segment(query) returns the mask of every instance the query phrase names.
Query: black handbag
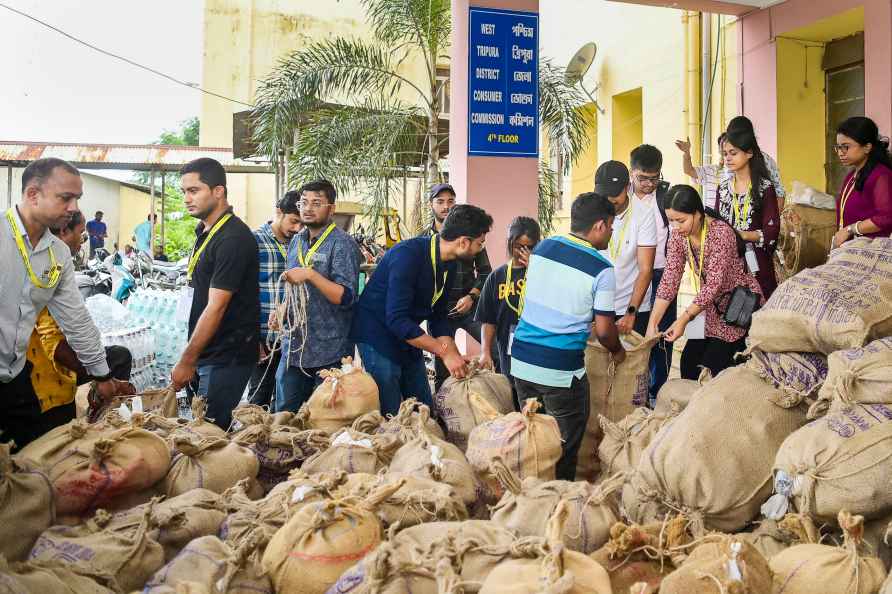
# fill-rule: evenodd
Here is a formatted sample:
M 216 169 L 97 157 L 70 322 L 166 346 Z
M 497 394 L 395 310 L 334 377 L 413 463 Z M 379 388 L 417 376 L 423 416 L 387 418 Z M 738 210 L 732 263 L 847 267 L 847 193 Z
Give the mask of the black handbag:
M 759 308 L 759 295 L 754 292 L 747 287 L 743 286 L 738 286 L 732 291 L 725 293 L 716 300 L 715 307 L 722 316 L 723 321 L 729 325 L 746 329 L 750 327 L 753 313 Z M 727 297 L 727 304 L 723 309 L 718 303 L 725 301 Z

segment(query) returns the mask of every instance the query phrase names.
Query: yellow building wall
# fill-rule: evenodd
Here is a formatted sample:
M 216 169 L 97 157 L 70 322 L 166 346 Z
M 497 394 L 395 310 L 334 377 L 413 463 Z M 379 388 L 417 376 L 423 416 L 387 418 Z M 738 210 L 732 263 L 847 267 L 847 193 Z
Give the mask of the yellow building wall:
M 119 246 L 122 250 L 126 244 L 134 245 L 132 238 L 135 227 L 145 221 L 151 208 L 150 194 L 124 186 L 120 186 L 119 203 L 120 223 Z
M 246 103 L 252 103 L 259 82 L 271 72 L 280 59 L 312 42 L 339 36 L 372 39 L 370 29 L 365 20 L 365 11 L 360 0 L 325 0 L 314 2 L 296 2 L 292 0 L 205 0 L 204 25 L 203 87 Z M 229 194 L 236 213 L 254 229 L 273 216 L 275 204 L 275 176 L 270 174 L 230 174 L 228 178 Z M 205 146 L 232 147 L 232 114 L 250 108 L 208 95 L 203 95 L 200 118 L 201 144 Z M 427 76 L 421 60 L 406 60 L 399 71 L 416 82 Z M 416 101 L 408 91 L 402 99 Z M 357 199 L 345 194 L 344 199 Z
M 642 89 L 638 88 L 628 92 L 616 95 L 612 99 L 612 121 L 613 125 L 612 146 L 613 159 L 624 163 L 630 167 L 630 154 L 632 150 L 643 143 L 643 122 Z

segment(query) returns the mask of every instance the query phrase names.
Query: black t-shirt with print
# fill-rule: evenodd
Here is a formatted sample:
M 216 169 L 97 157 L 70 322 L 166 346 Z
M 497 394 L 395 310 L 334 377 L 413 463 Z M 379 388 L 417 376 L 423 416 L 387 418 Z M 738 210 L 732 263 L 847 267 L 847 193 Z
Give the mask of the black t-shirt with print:
M 242 220 L 233 215 L 214 235 L 203 251 L 193 273 L 191 282 L 194 292 L 189 321 L 189 337 L 193 332 L 198 320 L 208 303 L 210 288 L 232 291 L 233 295 L 216 333 L 199 358 L 199 365 L 220 364 L 256 363 L 258 356 L 259 324 L 260 307 L 259 300 L 259 256 L 253 232 Z M 200 223 L 196 231 L 197 238 L 195 248 L 200 249 L 208 236 Z
M 496 325 L 496 338 L 499 352 L 503 365 L 508 361 L 507 350 L 510 332 L 512 327 L 517 325 L 519 316 L 516 310 L 520 310 L 520 298 L 525 280 L 526 268 L 518 268 L 512 267 L 510 287 L 507 282 L 507 265 L 503 265 L 492 272 L 487 278 L 480 296 L 475 318 L 478 322 Z M 502 369 L 503 374 L 508 370 Z

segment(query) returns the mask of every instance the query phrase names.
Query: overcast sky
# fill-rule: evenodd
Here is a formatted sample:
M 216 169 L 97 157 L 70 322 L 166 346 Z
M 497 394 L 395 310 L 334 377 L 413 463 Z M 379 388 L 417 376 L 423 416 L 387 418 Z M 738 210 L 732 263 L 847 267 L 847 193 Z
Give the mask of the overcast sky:
M 154 140 L 164 128 L 173 129 L 182 120 L 199 115 L 200 93 L 96 52 L 0 6 L 0 77 L 0 140 L 144 144 Z M 4 4 L 30 14 L 90 43 L 185 81 L 201 83 L 203 0 L 0 0 Z

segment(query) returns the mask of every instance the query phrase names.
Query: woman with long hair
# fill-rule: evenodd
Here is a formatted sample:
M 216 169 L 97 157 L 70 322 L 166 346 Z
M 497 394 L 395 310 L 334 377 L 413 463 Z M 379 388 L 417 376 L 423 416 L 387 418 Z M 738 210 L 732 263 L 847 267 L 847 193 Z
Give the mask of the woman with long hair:
M 723 145 L 724 163 L 731 175 L 719 183 L 713 203 L 715 211 L 737 231 L 745 243 L 745 260 L 749 271 L 755 275 L 766 299 L 772 294 L 777 285 L 773 261 L 773 256 L 780 230 L 780 216 L 776 191 L 762 153 L 752 129 L 744 126 L 728 127 Z
M 835 149 L 841 162 L 852 169 L 845 180 L 837 200 L 837 217 L 839 229 L 833 240 L 833 246 L 837 247 L 857 236 L 889 236 L 892 231 L 892 164 L 889 153 L 889 141 L 880 137 L 877 126 L 871 119 L 864 117 L 851 117 L 838 126 Z
M 681 378 L 698 379 L 701 367 L 707 367 L 714 375 L 732 365 L 736 353 L 745 349 L 746 329 L 725 323 L 721 309 L 724 301 L 737 287 L 745 287 L 761 295 L 759 283 L 746 269 L 744 258 L 745 246 L 736 231 L 713 211 L 704 209 L 700 195 L 693 187 L 686 185 L 675 185 L 669 191 L 666 198 L 666 212 L 671 226 L 666 267 L 649 321 L 648 336 L 656 335 L 661 320 L 673 299 L 677 296 L 684 271 L 688 268 L 696 295 L 692 303 L 678 315 L 678 319 L 665 334 L 665 340 L 673 342 L 682 336 L 688 336 L 681 358 Z

